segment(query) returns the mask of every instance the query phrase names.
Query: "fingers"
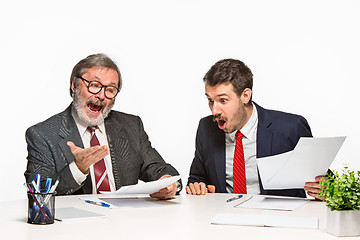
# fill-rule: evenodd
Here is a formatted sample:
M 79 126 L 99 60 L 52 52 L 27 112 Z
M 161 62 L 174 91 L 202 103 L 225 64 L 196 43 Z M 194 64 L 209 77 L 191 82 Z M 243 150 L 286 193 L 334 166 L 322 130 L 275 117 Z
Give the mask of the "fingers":
M 200 188 L 205 184 L 201 182 L 201 183 L 196 182 L 194 183 L 190 183 L 186 188 L 188 194 L 197 195 L 201 195 L 199 194 L 203 195 L 205 194 L 204 190 L 201 192 Z
M 75 158 L 75 162 L 80 171 L 81 171 L 85 174 L 87 174 L 90 166 L 91 165 L 97 162 L 106 157 L 109 153 L 109 148 L 106 146 L 95 146 L 88 148 L 84 149 L 76 146 L 74 143 L 69 141 L 67 144 L 69 147 Z
M 204 195 L 209 192 L 210 193 L 214 193 L 215 191 L 215 186 L 211 185 L 206 186 L 206 184 L 202 182 L 199 183 L 197 182 L 193 183 L 190 183 L 187 187 L 186 185 L 186 190 L 187 194 L 194 195 Z
M 304 189 L 307 193 L 308 195 L 313 197 L 319 200 L 324 200 L 324 198 L 320 198 L 318 195 L 320 191 L 321 187 L 321 186 L 318 180 L 322 180 L 320 179 L 324 177 L 323 176 L 319 176 L 314 179 L 318 182 L 306 182 L 305 185 Z
M 327 178 L 327 177 L 322 175 L 320 176 L 316 176 L 315 179 L 316 182 L 319 182 L 323 180 L 326 180 Z
M 78 149 L 82 149 L 78 147 L 73 143 L 74 142 L 68 141 L 67 144 L 68 145 L 70 149 L 74 156 L 76 152 L 80 150 Z
M 215 186 L 213 185 L 208 185 L 208 192 L 211 193 L 215 193 Z
M 150 193 L 150 197 L 164 200 L 166 199 L 170 199 L 174 197 L 176 193 L 177 189 L 175 182 L 167 187 L 162 189 L 155 193 L 151 194 Z
M 326 198 L 321 198 L 317 195 L 319 194 L 314 192 L 308 191 L 307 190 L 307 194 L 312 197 L 313 197 L 318 200 L 322 200 L 321 201 L 325 199 Z

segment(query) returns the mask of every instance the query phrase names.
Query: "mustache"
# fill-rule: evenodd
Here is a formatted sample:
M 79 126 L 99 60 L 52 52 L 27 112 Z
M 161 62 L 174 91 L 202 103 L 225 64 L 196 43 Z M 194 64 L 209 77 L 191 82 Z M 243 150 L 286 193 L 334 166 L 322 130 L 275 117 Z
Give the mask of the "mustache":
M 93 98 L 89 99 L 86 101 L 86 105 L 90 104 L 89 103 L 100 106 L 103 108 L 105 108 L 106 104 L 104 101 L 100 101 L 99 99 L 91 99 Z
M 213 115 L 213 121 L 216 122 L 217 120 L 222 121 L 226 121 L 226 118 L 224 118 L 220 115 Z

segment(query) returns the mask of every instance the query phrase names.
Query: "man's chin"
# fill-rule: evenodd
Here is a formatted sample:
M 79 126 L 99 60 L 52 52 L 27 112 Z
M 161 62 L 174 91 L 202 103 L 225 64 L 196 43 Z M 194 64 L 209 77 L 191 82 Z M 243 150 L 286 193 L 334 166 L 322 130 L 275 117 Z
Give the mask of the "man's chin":
M 75 109 L 78 116 L 78 117 L 83 124 L 89 126 L 97 126 L 103 123 L 105 118 L 102 113 L 95 113 L 95 114 L 91 112 L 87 109 Z
M 102 114 L 100 115 L 96 118 L 92 117 L 86 117 L 86 119 L 82 119 L 87 123 L 88 126 L 96 126 L 100 125 L 104 122 L 104 118 Z

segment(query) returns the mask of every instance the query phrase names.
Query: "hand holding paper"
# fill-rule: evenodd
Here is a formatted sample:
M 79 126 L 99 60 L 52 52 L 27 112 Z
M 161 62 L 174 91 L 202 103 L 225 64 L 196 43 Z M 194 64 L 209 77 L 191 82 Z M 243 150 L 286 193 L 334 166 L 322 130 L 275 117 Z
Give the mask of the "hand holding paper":
M 124 186 L 119 189 L 114 193 L 117 194 L 152 194 L 158 192 L 162 189 L 167 187 L 181 178 L 181 176 L 172 176 L 174 177 L 169 177 L 160 179 L 155 181 L 147 182 L 141 182 L 135 185 Z M 100 192 L 103 193 L 110 193 L 108 192 Z
M 300 138 L 299 141 L 294 150 L 281 154 L 257 159 L 258 168 L 264 189 L 295 189 L 304 188 L 306 182 L 313 182 L 316 176 L 324 175 L 326 173 L 342 145 L 346 137 L 331 137 L 329 138 Z
M 175 182 L 173 182 L 173 183 L 165 187 L 154 193 L 150 194 L 150 197 L 160 199 L 169 199 L 174 197 L 176 193 L 177 189 Z M 171 177 L 170 175 L 166 175 L 162 177 L 158 180 L 169 178 Z

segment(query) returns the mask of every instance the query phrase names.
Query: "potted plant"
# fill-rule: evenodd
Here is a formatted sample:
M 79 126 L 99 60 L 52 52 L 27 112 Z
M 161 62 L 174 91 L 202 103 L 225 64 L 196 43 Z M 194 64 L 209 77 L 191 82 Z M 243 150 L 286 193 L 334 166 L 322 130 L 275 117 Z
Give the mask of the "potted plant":
M 327 232 L 336 236 L 355 236 L 360 235 L 360 171 L 355 172 L 350 170 L 347 165 L 345 166 L 341 175 L 336 171 L 332 174 L 328 174 L 326 178 L 322 179 L 320 183 L 322 187 L 319 196 L 325 198 L 325 202 L 327 207 L 327 226 L 326 228 Z

